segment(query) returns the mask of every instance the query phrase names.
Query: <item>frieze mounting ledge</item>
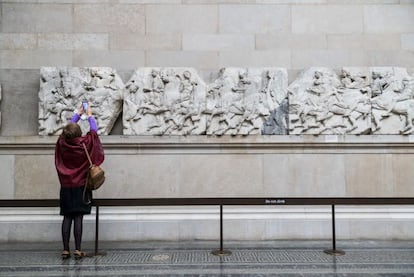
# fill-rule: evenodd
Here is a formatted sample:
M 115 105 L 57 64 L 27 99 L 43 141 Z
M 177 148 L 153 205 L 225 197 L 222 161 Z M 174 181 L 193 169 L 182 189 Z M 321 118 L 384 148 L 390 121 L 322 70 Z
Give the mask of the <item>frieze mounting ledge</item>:
M 134 136 L 110 135 L 101 137 L 106 154 L 116 154 L 161 153 L 171 153 L 175 154 L 184 153 L 206 153 L 210 154 L 215 153 L 280 153 L 333 153 L 337 154 L 342 152 L 349 153 L 414 154 L 414 135 L 407 136 L 393 135 L 384 136 L 372 135 L 361 136 L 353 135 L 324 135 L 316 136 L 312 135 L 260 136 L 225 136 L 221 137 L 207 136 L 171 136 L 167 137 L 153 136 Z M 0 154 L 53 154 L 56 141 L 56 136 L 14 136 L 4 137 L 0 136 Z

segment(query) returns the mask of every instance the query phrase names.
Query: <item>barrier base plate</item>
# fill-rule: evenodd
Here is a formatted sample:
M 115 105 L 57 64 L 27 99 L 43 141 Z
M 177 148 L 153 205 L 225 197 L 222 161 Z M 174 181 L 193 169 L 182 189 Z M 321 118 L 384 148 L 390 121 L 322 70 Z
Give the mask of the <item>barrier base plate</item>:
M 228 256 L 232 254 L 232 252 L 228 250 L 215 250 L 211 252 L 213 255 L 220 256 Z

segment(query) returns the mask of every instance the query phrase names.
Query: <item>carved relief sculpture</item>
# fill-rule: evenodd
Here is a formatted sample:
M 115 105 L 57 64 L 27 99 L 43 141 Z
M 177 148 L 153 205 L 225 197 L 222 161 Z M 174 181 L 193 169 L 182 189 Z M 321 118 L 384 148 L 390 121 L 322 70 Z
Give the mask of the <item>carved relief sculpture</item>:
M 369 72 L 367 68 L 355 67 L 343 67 L 339 75 L 341 82 L 340 86 L 338 89 L 339 93 L 343 96 L 343 100 L 344 104 L 347 109 L 344 114 L 343 117 L 350 125 L 347 130 L 346 134 L 369 134 L 371 127 L 371 90 L 369 80 Z
M 339 77 L 335 72 L 330 69 L 324 68 L 311 68 L 302 73 L 288 88 L 289 98 L 289 134 L 311 134 L 315 135 L 324 134 L 366 134 L 370 132 L 371 123 L 370 114 L 370 93 L 368 77 L 366 70 L 355 68 L 343 68 Z
M 414 133 L 414 77 L 409 74 L 405 68 L 389 67 L 345 67 L 337 72 L 327 68 L 311 68 L 302 72 L 298 78 L 288 87 L 287 70 L 279 68 L 224 68 L 219 71 L 214 81 L 206 85 L 193 68 L 139 68 L 125 86 L 112 68 L 101 68 L 43 67 L 41 71 L 41 80 L 39 96 L 39 135 L 57 135 L 84 98 L 90 102 L 98 122 L 99 134 L 108 134 L 123 108 L 123 134 L 128 135 L 255 135 L 297 134 L 328 135 L 397 134 L 408 135 Z M 85 132 L 88 125 L 81 122 L 81 126 Z
M 76 68 L 78 67 L 43 67 L 40 72 L 39 111 L 39 135 L 57 135 L 66 124 L 72 115 L 74 110 L 78 108 L 83 100 L 87 100 L 91 106 L 98 125 L 98 133 L 106 135 L 110 132 L 118 116 L 122 109 L 122 90 L 124 86 L 123 82 L 113 69 L 104 67 Z M 83 131 L 87 131 L 87 123 L 80 121 L 79 123 Z
M 270 134 L 287 134 L 287 96 L 286 92 L 287 84 L 287 73 L 285 69 L 271 68 L 250 69 L 238 68 L 224 68 L 219 71 L 218 78 L 207 87 L 194 69 L 188 68 L 143 68 L 136 71 L 126 86 L 124 92 L 124 105 L 123 122 L 125 135 L 229 135 Z
M 206 85 L 193 68 L 141 68 L 135 72 L 124 88 L 123 134 L 128 135 L 194 135 L 205 134 L 206 116 L 202 113 L 204 108 Z
M 371 73 L 372 103 L 372 115 L 373 119 L 372 132 L 374 134 L 402 134 L 407 135 L 413 133 L 414 107 L 414 78 L 408 74 L 406 68 L 388 67 L 378 67 L 374 68 L 371 68 Z
M 219 73 L 218 77 L 209 87 L 207 91 L 206 107 L 205 112 L 208 116 L 207 123 L 207 135 L 234 135 L 265 134 L 287 134 L 287 112 L 283 112 L 283 108 L 287 103 L 287 96 L 286 91 L 288 78 L 286 70 L 277 68 L 223 68 Z

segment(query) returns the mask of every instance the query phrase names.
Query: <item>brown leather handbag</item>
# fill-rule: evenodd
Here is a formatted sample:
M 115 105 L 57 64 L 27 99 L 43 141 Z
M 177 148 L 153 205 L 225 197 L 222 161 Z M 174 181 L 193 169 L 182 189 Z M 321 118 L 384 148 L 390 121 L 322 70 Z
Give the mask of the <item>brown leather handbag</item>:
M 85 144 L 83 142 L 83 146 L 88 159 L 90 165 L 87 176 L 86 183 L 86 187 L 90 190 L 96 190 L 101 187 L 105 180 L 105 175 L 104 171 L 101 167 L 94 164 L 93 164 Z

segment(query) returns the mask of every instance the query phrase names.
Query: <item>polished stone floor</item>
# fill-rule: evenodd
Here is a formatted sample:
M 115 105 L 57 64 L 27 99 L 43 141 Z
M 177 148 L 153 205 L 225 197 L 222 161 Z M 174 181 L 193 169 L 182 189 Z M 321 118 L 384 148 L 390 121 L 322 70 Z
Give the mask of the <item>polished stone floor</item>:
M 62 260 L 60 257 L 61 243 L 32 243 L 28 244 L 18 243 L 0 243 L 0 276 L 155 276 L 306 276 L 317 277 L 339 276 L 343 277 L 370 276 L 393 277 L 414 276 L 414 242 L 410 241 L 337 241 L 337 247 L 347 252 L 342 256 L 333 256 L 325 254 L 323 250 L 330 247 L 330 241 L 279 241 L 257 242 L 225 242 L 225 249 L 231 250 L 232 254 L 228 256 L 213 256 L 210 251 L 220 247 L 216 241 L 188 242 L 183 242 L 100 242 L 100 250 L 105 251 L 106 255 L 90 257 L 79 260 L 72 259 Z M 84 250 L 93 252 L 94 244 L 87 241 L 84 245 Z

